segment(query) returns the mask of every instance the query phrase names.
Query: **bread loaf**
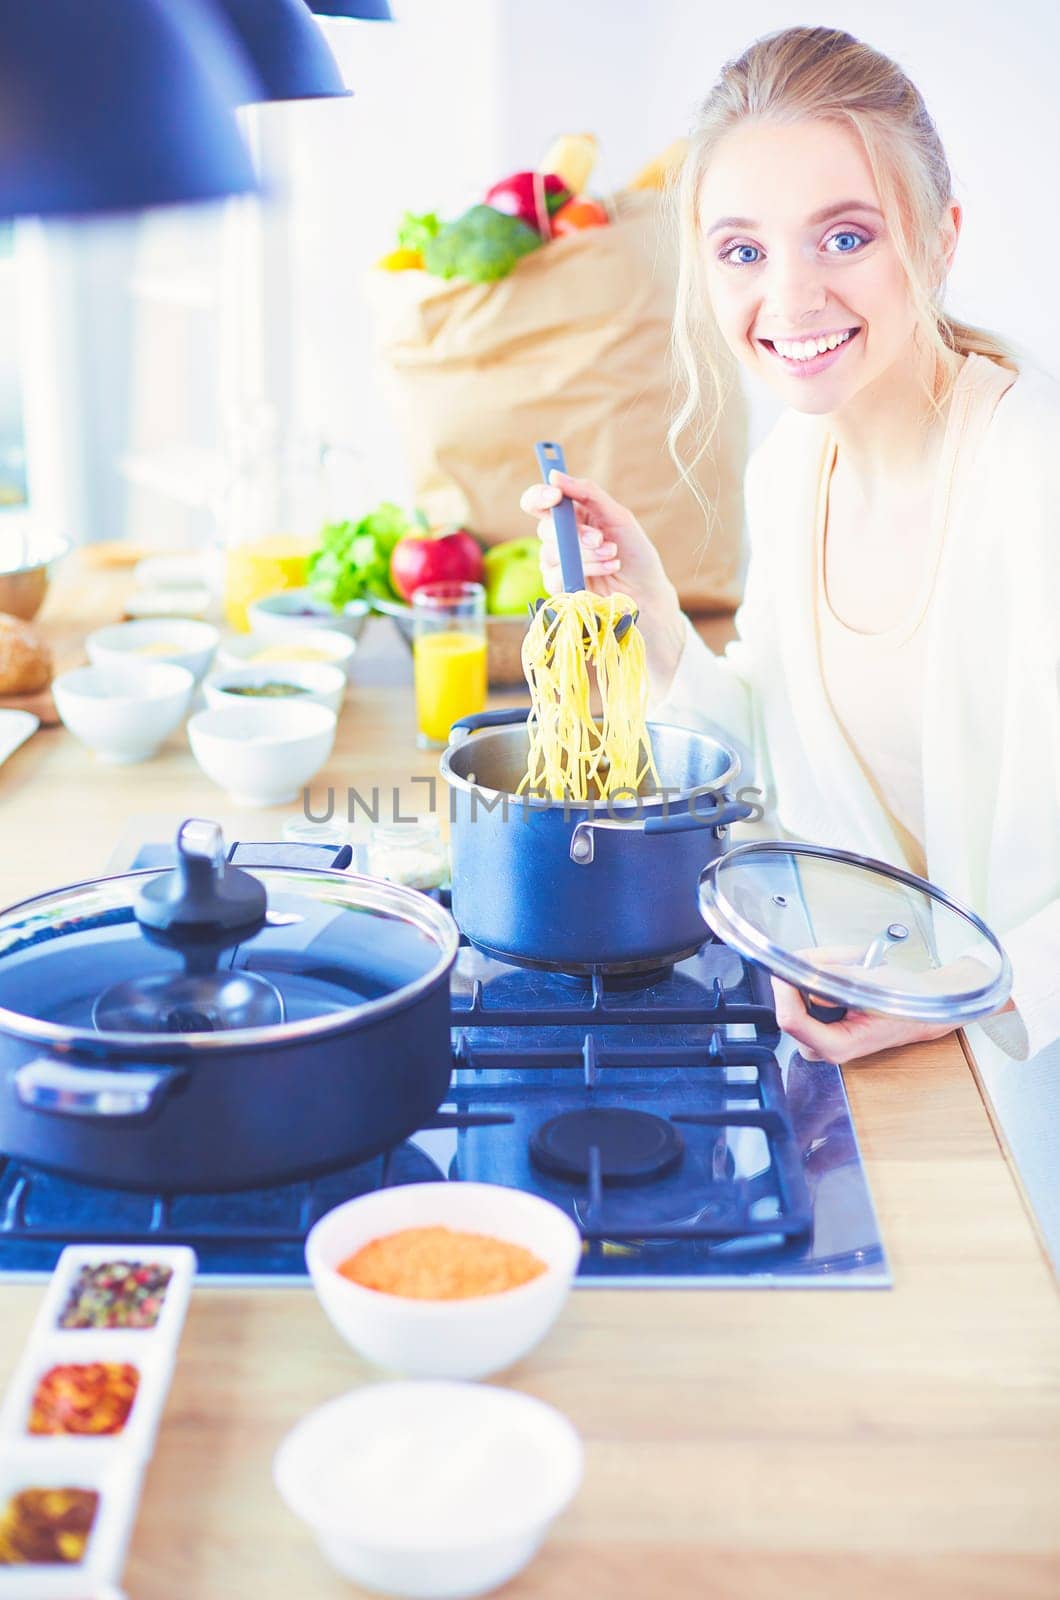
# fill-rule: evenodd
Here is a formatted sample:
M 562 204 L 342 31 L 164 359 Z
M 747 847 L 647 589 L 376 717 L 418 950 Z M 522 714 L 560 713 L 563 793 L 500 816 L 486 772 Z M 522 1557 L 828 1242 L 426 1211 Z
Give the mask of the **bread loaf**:
M 52 678 L 52 659 L 50 651 L 40 632 L 33 626 L 8 614 L 0 613 L 0 694 L 13 695 L 34 693 L 47 687 Z

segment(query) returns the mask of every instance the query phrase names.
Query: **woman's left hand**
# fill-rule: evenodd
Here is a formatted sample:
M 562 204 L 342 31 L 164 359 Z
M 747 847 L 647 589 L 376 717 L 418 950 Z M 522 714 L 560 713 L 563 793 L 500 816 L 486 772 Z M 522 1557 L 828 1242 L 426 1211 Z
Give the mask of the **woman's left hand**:
M 849 1010 L 843 1022 L 821 1023 L 810 1016 L 798 989 L 773 976 L 772 982 L 778 1026 L 799 1043 L 803 1057 L 808 1060 L 825 1060 L 841 1064 L 884 1050 L 942 1037 L 955 1030 L 955 1023 L 928 1023 L 902 1018 Z

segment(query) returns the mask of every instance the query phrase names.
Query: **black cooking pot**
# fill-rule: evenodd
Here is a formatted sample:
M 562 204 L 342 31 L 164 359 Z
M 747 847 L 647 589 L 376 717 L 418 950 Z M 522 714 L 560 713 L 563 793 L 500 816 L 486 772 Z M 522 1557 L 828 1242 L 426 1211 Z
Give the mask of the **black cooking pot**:
M 751 806 L 730 796 L 740 766 L 734 752 L 705 733 L 669 725 L 649 724 L 649 733 L 660 789 L 591 804 L 523 797 L 516 794 L 528 764 L 527 707 L 466 718 L 454 725 L 440 766 L 451 792 L 452 905 L 460 930 L 479 948 L 525 965 L 573 973 L 638 971 L 679 958 L 697 949 L 707 935 L 697 899 L 698 877 L 707 864 L 727 849 L 728 826 L 753 814 Z
M 215 824 L 184 824 L 178 836 L 177 867 L 168 873 L 133 873 L 69 887 L 0 913 L 0 1152 L 46 1168 L 117 1187 L 167 1192 L 233 1189 L 285 1182 L 362 1160 L 400 1142 L 431 1116 L 446 1094 L 451 1070 L 448 975 L 457 954 L 458 933 L 449 914 L 421 893 L 345 873 L 274 866 L 247 871 L 228 866 Z

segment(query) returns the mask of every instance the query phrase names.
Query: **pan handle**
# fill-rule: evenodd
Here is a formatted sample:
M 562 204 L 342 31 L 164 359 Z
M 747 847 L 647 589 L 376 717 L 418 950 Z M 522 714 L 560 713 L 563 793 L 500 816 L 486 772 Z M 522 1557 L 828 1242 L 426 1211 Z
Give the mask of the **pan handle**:
M 164 1067 L 139 1067 L 122 1070 L 71 1065 L 41 1056 L 26 1062 L 15 1071 L 13 1082 L 18 1099 L 27 1109 L 71 1117 L 101 1119 L 113 1118 L 144 1119 L 157 1110 L 163 1099 L 186 1074 L 185 1069 Z
M 635 832 L 650 835 L 689 832 L 695 829 L 710 828 L 716 839 L 723 839 L 730 823 L 744 820 L 752 814 L 752 808 L 747 803 L 728 799 L 718 794 L 713 809 L 705 812 L 689 811 L 638 820 L 601 819 L 578 822 L 572 833 L 569 852 L 571 860 L 580 865 L 591 865 L 595 852 L 594 831 L 601 830 Z

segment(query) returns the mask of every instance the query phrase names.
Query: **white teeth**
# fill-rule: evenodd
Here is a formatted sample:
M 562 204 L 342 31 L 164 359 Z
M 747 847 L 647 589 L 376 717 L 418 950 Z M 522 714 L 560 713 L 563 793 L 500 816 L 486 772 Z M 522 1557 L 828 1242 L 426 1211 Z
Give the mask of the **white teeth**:
M 850 338 L 852 330 L 841 333 L 803 341 L 772 341 L 777 353 L 789 360 L 803 361 L 811 359 L 827 351 L 833 350 Z

